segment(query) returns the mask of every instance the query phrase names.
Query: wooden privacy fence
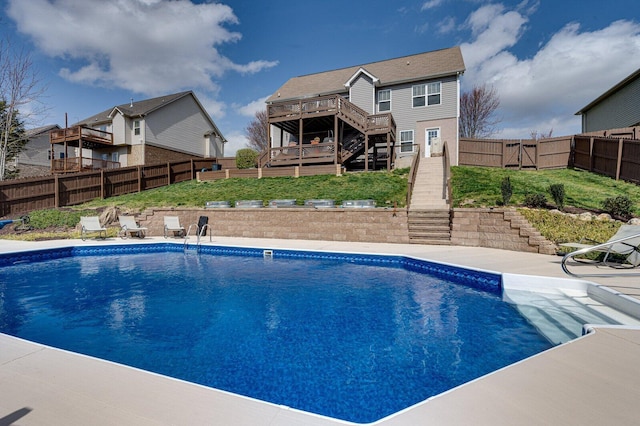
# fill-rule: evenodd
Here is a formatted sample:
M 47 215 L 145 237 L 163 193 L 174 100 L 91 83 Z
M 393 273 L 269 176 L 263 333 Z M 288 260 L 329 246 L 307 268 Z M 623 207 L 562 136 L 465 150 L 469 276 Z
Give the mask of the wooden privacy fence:
M 569 165 L 573 136 L 535 140 L 519 139 L 475 139 L 459 138 L 459 165 L 511 168 L 521 169 L 526 168 L 540 169 L 565 168 Z
M 576 135 L 574 138 L 574 145 L 573 166 L 579 168 L 608 176 L 618 180 L 623 180 L 636 183 L 640 183 L 640 140 L 591 136 L 584 136 Z
M 197 172 L 203 169 L 211 170 L 214 159 L 193 159 L 189 160 L 144 166 L 137 166 L 60 175 L 20 179 L 0 182 L 0 217 L 4 217 L 34 210 L 62 207 L 79 204 L 98 198 L 107 198 L 146 190 L 194 179 Z

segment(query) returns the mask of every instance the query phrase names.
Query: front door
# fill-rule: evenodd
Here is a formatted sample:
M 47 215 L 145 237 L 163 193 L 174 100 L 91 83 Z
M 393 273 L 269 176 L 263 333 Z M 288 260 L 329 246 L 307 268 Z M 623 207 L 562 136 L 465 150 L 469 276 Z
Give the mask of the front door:
M 430 157 L 431 155 L 431 149 L 434 137 L 435 138 L 439 138 L 440 134 L 440 129 L 436 128 L 431 128 L 433 129 L 426 129 L 425 132 L 425 157 Z

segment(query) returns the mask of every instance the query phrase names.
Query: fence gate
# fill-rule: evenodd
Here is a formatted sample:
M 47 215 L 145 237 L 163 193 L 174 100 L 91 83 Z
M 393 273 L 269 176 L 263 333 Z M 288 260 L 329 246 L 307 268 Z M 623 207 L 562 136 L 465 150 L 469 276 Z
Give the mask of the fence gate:
M 520 168 L 520 142 L 513 143 L 509 143 L 505 142 L 503 155 L 504 161 L 503 167 L 513 167 Z
M 521 156 L 521 168 L 537 168 L 536 156 L 537 144 L 525 143 L 523 142 L 521 146 L 522 155 Z

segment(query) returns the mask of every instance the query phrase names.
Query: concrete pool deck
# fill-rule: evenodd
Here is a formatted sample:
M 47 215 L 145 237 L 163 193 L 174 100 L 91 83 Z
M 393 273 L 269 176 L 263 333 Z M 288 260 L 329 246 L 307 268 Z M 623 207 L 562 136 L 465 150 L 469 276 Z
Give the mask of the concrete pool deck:
M 28 425 L 166 425 L 198 424 L 225 425 L 331 425 L 350 424 L 251 399 L 33 343 L 0 334 L 0 426 L 11 424 Z M 543 424 L 637 424 L 640 413 L 640 332 L 622 327 L 598 327 L 595 332 L 478 379 L 375 423 L 383 426 L 477 424 L 488 425 Z M 213 237 L 212 244 L 219 245 L 258 247 L 268 249 L 291 249 L 404 255 L 498 272 L 561 278 L 567 278 L 560 268 L 561 257 L 472 247 L 261 239 L 246 239 Z M 0 241 L 0 253 L 33 249 L 74 245 L 139 244 L 139 239 L 109 239 L 105 241 L 75 240 L 36 242 Z M 585 279 L 636 298 L 640 297 L 640 277 L 625 271 L 601 270 L 588 271 L 581 267 L 587 273 L 615 272 L 609 277 L 590 277 Z M 168 240 L 147 237 L 143 242 Z

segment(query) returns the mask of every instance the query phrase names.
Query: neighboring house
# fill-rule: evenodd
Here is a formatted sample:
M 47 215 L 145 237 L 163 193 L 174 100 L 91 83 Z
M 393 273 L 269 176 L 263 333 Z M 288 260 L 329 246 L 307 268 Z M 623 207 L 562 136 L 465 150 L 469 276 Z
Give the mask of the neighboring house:
M 398 157 L 411 157 L 419 145 L 423 157 L 442 152 L 442 143 L 447 142 L 453 166 L 457 163 L 460 78 L 466 68 L 459 47 L 445 49 L 292 78 L 266 100 L 269 121 L 270 149 L 259 158 L 261 166 L 332 163 L 341 164 L 351 169 L 386 168 L 395 167 Z
M 582 133 L 601 131 L 605 130 L 640 126 L 640 68 L 633 73 L 576 113 L 582 116 Z
M 224 147 L 225 139 L 207 112 L 191 90 L 141 101 L 134 101 L 111 108 L 77 123 L 72 127 L 51 132 L 51 147 L 55 149 L 52 171 L 57 172 L 77 171 L 84 169 L 100 169 L 150 164 L 194 158 L 211 158 L 224 156 Z
M 26 130 L 26 134 L 28 140 L 20 154 L 15 158 L 13 167 L 19 169 L 19 177 L 29 177 L 46 175 L 50 173 L 51 163 L 51 154 L 52 154 L 49 135 L 50 131 L 60 129 L 59 125 L 49 125 Z

